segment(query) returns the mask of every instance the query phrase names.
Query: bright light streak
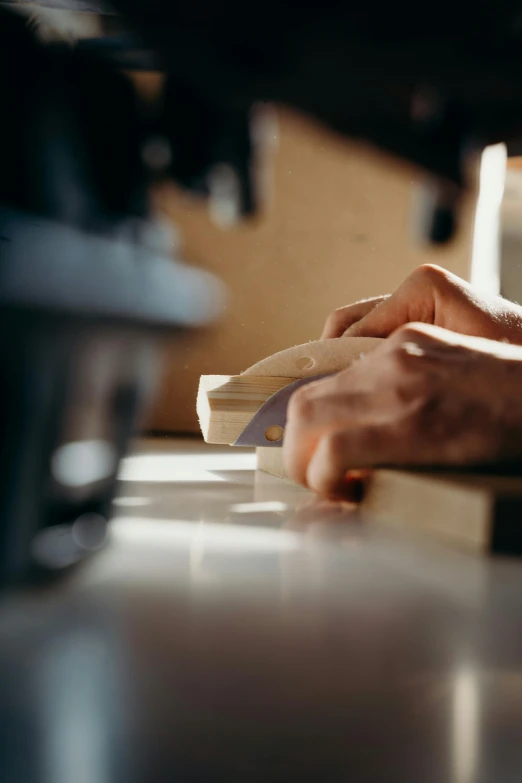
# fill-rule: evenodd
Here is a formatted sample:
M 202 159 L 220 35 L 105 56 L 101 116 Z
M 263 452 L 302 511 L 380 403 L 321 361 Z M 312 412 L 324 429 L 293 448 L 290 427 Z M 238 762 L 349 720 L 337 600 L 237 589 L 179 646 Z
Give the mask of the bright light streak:
M 494 294 L 500 294 L 500 261 L 499 257 L 500 227 L 500 211 L 505 184 L 507 152 L 504 143 L 486 147 L 482 155 L 480 174 L 480 185 L 475 218 L 470 282 L 477 288 L 485 293 Z
M 243 514 L 282 512 L 288 510 L 288 505 L 279 501 L 267 501 L 263 502 L 241 503 L 230 506 L 230 510 L 234 513 Z
M 233 453 L 180 454 L 151 454 L 131 456 L 123 460 L 118 479 L 125 481 L 150 482 L 217 482 L 227 480 L 213 472 L 244 471 L 254 471 L 256 467 L 256 455 L 252 452 L 239 452 Z
M 261 527 L 248 527 L 226 524 L 201 522 L 197 523 L 175 519 L 168 521 L 149 518 L 124 518 L 120 517 L 112 521 L 112 534 L 115 541 L 127 544 L 150 544 L 156 547 L 166 548 L 180 545 L 191 546 L 195 541 L 201 551 L 219 551 L 234 554 L 251 551 L 269 553 L 290 551 L 299 549 L 301 545 L 301 537 L 297 533 Z
M 117 506 L 124 507 L 141 507 L 153 504 L 152 503 L 152 499 L 145 497 L 118 497 L 113 500 L 113 504 Z
M 454 682 L 453 701 L 453 721 L 452 725 L 453 739 L 453 763 L 455 783 L 471 783 L 476 780 L 479 738 L 479 698 L 476 674 L 470 669 L 462 669 L 456 673 Z

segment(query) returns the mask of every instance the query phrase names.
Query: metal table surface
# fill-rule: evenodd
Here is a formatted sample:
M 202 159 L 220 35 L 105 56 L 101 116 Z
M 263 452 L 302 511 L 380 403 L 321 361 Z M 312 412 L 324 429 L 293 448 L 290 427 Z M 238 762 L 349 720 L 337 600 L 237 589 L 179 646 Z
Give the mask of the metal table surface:
M 362 520 L 354 513 L 317 502 L 303 490 L 255 472 L 251 451 L 215 449 L 195 441 L 158 440 L 140 443 L 124 466 L 109 546 L 80 569 L 49 587 L 4 594 L 0 607 L 0 778 L 3 783 L 118 783 L 178 781 L 204 783 L 273 781 L 439 783 L 519 783 L 522 777 L 522 562 L 506 559 L 484 559 Z

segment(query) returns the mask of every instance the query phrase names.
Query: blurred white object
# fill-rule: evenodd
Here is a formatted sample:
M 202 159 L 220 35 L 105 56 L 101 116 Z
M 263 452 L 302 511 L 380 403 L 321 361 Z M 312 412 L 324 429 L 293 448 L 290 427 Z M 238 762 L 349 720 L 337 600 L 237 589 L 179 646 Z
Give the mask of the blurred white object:
M 474 228 L 471 273 L 470 280 L 472 284 L 485 293 L 500 294 L 501 287 L 500 214 L 506 175 L 507 150 L 503 143 L 485 148 L 482 156 L 480 168 L 480 184 Z
M 501 214 L 501 258 L 500 293 L 507 298 L 516 302 L 522 302 L 522 169 L 507 169 L 504 199 L 502 203 Z

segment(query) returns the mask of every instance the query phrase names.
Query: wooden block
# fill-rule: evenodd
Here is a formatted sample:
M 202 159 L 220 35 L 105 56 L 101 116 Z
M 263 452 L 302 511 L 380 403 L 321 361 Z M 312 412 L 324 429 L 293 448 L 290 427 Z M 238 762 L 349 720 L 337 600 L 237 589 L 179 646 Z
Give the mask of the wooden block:
M 262 405 L 277 391 L 294 382 L 295 378 L 266 376 L 262 377 L 249 375 L 231 376 L 214 375 L 201 377 L 197 401 L 197 409 L 202 433 L 206 442 L 218 444 L 233 444 Z
M 197 411 L 203 436 L 208 443 L 233 444 L 254 415 L 273 394 L 296 380 L 341 371 L 383 341 L 375 338 L 338 338 L 315 341 L 290 348 L 263 359 L 237 376 L 217 375 L 201 376 L 197 400 Z
M 522 477 L 438 472 L 379 469 L 371 473 L 365 484 L 364 496 L 360 506 L 360 511 L 379 522 L 429 535 L 458 547 L 481 553 L 498 552 L 522 554 Z M 282 449 L 261 447 L 256 450 L 259 470 L 288 481 L 282 462 Z
M 492 475 L 390 470 L 381 469 L 373 472 L 367 482 L 361 509 L 382 522 L 431 534 L 450 543 L 479 552 L 499 552 L 522 553 L 522 477 Z
M 283 452 L 282 448 L 276 447 L 256 447 L 257 463 L 257 469 L 269 474 L 285 480 L 290 481 L 285 471 L 282 456 Z
M 311 491 L 300 485 L 288 480 L 284 481 L 270 473 L 261 470 L 257 470 L 254 479 L 254 501 L 263 503 L 270 502 L 280 502 L 285 504 L 289 504 L 295 507 L 303 504 L 310 505 L 316 501 L 316 496 Z M 270 449 L 273 451 L 279 451 L 279 449 Z

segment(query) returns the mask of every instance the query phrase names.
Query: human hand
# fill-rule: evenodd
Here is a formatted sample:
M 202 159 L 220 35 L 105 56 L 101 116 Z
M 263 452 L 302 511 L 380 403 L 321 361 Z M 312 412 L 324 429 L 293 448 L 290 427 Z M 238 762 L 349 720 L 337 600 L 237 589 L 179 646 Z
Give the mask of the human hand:
M 349 497 L 348 471 L 379 466 L 464 466 L 511 460 L 522 457 L 522 348 L 495 341 L 459 335 L 435 326 L 413 324 L 396 330 L 392 336 L 364 358 L 339 374 L 304 386 L 293 395 L 290 401 L 283 449 L 286 469 L 291 478 L 324 496 L 336 498 Z
M 412 322 L 419 322 L 436 325 L 459 333 L 522 344 L 522 307 L 497 296 L 485 297 L 477 293 L 470 284 L 438 266 L 424 265 L 413 272 L 392 295 L 373 298 L 338 309 L 331 314 L 327 321 L 322 335 L 323 339 L 344 336 L 387 337 L 399 327 Z

